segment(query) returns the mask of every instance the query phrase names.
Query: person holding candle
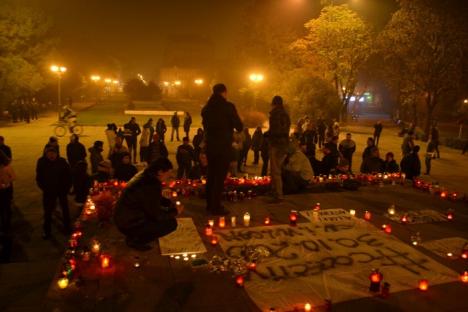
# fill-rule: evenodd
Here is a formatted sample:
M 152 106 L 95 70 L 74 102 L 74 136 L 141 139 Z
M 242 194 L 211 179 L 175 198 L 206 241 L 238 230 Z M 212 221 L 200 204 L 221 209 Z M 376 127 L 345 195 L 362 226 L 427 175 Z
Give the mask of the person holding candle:
M 221 203 L 221 199 L 224 186 L 224 182 L 230 165 L 232 148 L 233 130 L 242 131 L 243 125 L 235 107 L 231 102 L 227 101 L 227 87 L 223 84 L 216 84 L 213 88 L 213 93 L 207 103 L 202 110 L 203 127 L 205 132 L 206 148 L 208 163 L 207 181 L 206 188 L 207 211 L 214 215 L 225 215 L 230 213 L 224 209 Z
M 277 202 L 283 200 L 282 167 L 286 157 L 289 143 L 289 135 L 291 124 L 290 118 L 283 105 L 283 98 L 277 95 L 272 100 L 272 110 L 270 111 L 269 124 L 270 125 L 269 132 L 269 142 L 270 146 L 269 148 L 270 166 L 272 181 L 273 202 Z
M 126 242 L 129 247 L 142 251 L 151 249 L 149 243 L 174 231 L 177 227 L 177 221 L 175 217 L 183 211 L 182 205 L 175 205 L 168 199 L 162 195 L 162 183 L 171 177 L 173 167 L 171 162 L 165 158 L 161 158 L 151 164 L 143 172 L 132 179 L 124 190 L 115 207 L 114 218 L 115 223 L 120 232 L 126 236 Z

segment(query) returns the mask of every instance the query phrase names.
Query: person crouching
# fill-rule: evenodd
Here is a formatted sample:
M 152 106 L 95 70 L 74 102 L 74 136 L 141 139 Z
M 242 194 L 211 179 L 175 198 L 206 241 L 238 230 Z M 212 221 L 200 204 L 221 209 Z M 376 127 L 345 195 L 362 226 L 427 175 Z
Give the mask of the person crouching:
M 147 250 L 151 249 L 149 243 L 176 230 L 177 226 L 176 216 L 182 212 L 181 206 L 176 206 L 168 199 L 162 196 L 162 182 L 166 180 L 171 176 L 173 167 L 171 162 L 165 158 L 161 158 L 151 164 L 143 172 L 132 179 L 124 190 L 116 205 L 114 216 L 115 223 L 120 232 L 126 236 L 126 242 L 129 247 L 139 250 Z

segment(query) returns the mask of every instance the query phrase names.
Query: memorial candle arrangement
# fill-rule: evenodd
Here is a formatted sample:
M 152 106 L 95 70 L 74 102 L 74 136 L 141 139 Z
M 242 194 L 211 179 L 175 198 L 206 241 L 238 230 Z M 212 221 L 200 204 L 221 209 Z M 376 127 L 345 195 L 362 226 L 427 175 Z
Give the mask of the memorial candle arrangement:
M 297 224 L 297 219 L 298 215 L 296 210 L 291 210 L 290 215 L 289 213 L 289 217 L 290 225 L 292 226 L 296 226 Z
M 225 217 L 220 217 L 219 220 L 218 224 L 219 228 L 225 228 L 226 224 L 225 219 Z
M 243 217 L 243 222 L 245 227 L 248 227 L 250 224 L 250 214 L 247 212 L 246 212 Z

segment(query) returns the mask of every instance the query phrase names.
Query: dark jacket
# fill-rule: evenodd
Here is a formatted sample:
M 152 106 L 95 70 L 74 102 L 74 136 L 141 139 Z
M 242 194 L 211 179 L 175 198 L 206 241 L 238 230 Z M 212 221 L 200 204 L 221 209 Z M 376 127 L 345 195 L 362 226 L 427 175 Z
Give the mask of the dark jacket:
M 190 144 L 186 145 L 182 144 L 177 148 L 176 159 L 178 164 L 191 164 L 191 163 L 194 159 L 194 149 Z
M 384 172 L 384 161 L 378 157 L 375 157 L 372 156 L 365 158 L 361 166 L 361 172 L 364 173 L 380 173 Z
M 374 135 L 376 136 L 380 136 L 381 133 L 383 129 L 383 125 L 378 123 L 374 125 Z
M 263 134 L 261 130 L 255 130 L 254 134 L 253 132 L 251 147 L 252 145 L 252 150 L 257 151 L 259 151 L 262 145 L 263 138 Z
M 323 136 L 325 134 L 327 126 L 326 125 L 325 121 L 322 119 L 318 119 L 317 122 L 317 128 L 319 135 Z
M 263 134 L 263 138 L 262 143 L 260 149 L 261 157 L 266 160 L 269 159 L 269 132 L 267 131 Z
M 9 146 L 5 145 L 0 145 L 0 151 L 1 151 L 10 159 L 12 159 L 12 155 L 11 148 Z
M 104 159 L 102 155 L 102 149 L 97 148 L 97 147 L 94 146 L 90 148 L 87 150 L 91 153 L 90 154 L 91 172 L 94 174 L 95 173 L 98 171 L 98 167 L 99 163 L 103 161 Z
M 130 123 L 130 122 L 124 125 L 124 136 L 128 137 L 129 136 L 135 138 L 141 133 L 141 131 L 140 126 L 136 123 Z
M 161 119 L 162 120 L 158 120 L 156 127 L 156 131 L 160 138 L 158 139 L 162 140 L 162 136 L 166 133 L 167 129 L 165 122 Z
M 404 156 L 400 164 L 401 170 L 402 172 L 406 174 L 406 179 L 410 179 L 411 180 L 416 177 L 420 176 L 421 168 L 421 163 L 418 154 L 413 152 L 409 154 L 405 156 Z
M 190 131 L 190 127 L 192 123 L 192 118 L 189 114 L 189 116 L 185 116 L 184 121 L 183 127 L 185 132 L 189 132 Z
M 229 154 L 231 150 L 233 135 L 233 130 L 242 131 L 243 126 L 234 104 L 230 103 L 223 97 L 221 95 L 213 94 L 203 108 L 202 111 L 203 124 L 207 146 L 207 153 Z
M 283 106 L 277 106 L 270 112 L 270 116 L 269 121 L 270 125 L 269 132 L 270 132 L 269 143 L 272 147 L 282 148 L 287 149 L 289 142 L 289 135 L 291 123 L 290 118 Z
M 177 128 L 180 126 L 180 119 L 178 115 L 173 115 L 171 119 L 171 125 L 172 127 Z
M 343 140 L 339 145 L 339 150 L 342 155 L 347 159 L 353 158 L 352 157 L 353 155 L 356 150 L 356 145 L 354 141 L 352 140 Z
M 174 219 L 177 214 L 177 212 L 171 201 L 162 196 L 162 187 L 160 182 L 154 178 L 143 173 L 134 177 L 128 184 L 116 204 L 114 215 L 114 220 L 116 225 L 121 232 L 139 227 L 147 221 L 156 222 L 164 221 L 170 219 Z
M 395 160 L 393 160 L 389 162 L 387 161 L 384 162 L 384 172 L 391 173 L 396 173 L 400 171 L 400 170 L 399 166 Z
M 130 164 L 119 164 L 115 169 L 114 178 L 120 181 L 129 181 L 138 171 L 136 167 L 134 165 Z
M 82 143 L 78 142 L 72 142 L 74 143 L 69 143 L 67 146 L 67 158 L 69 163 L 72 169 L 75 166 L 78 161 L 85 160 L 87 155 L 85 147 Z
M 372 152 L 372 149 L 376 146 L 372 145 L 374 146 L 367 146 L 363 152 L 362 157 L 363 161 L 367 158 L 371 156 Z
M 44 193 L 61 194 L 67 194 L 71 188 L 72 182 L 71 170 L 70 167 L 64 158 L 58 156 L 55 161 L 51 161 L 45 157 L 41 157 L 37 162 L 36 171 L 36 182 L 38 186 Z
M 147 160 L 148 164 L 160 158 L 167 158 L 168 156 L 168 151 L 164 143 L 160 141 L 158 142 L 154 142 L 154 141 L 149 145 L 148 150 L 148 156 Z

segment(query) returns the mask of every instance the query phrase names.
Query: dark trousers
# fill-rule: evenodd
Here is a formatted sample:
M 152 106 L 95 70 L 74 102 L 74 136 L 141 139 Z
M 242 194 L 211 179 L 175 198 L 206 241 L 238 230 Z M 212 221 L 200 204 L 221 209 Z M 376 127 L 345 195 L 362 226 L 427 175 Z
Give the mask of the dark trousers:
M 375 145 L 376 146 L 378 146 L 379 141 L 380 137 L 380 134 L 376 135 L 373 136 L 373 137 Z
M 343 155 L 345 159 L 349 162 L 349 171 L 352 172 L 352 155 Z
M 268 172 L 269 157 L 263 156 L 262 154 L 262 163 L 263 161 L 261 175 L 262 177 L 267 176 Z
M 177 220 L 174 218 L 170 218 L 172 219 L 162 220 L 157 222 L 151 221 L 144 221 L 136 227 L 128 229 L 121 229 L 121 232 L 126 236 L 129 241 L 136 243 L 142 244 L 146 244 L 157 239 L 157 238 L 165 236 L 172 232 L 176 230 L 177 226 Z
M 189 137 L 190 129 L 184 129 L 185 135 L 188 139 Z
M 0 189 L 0 237 L 1 235 L 6 236 L 8 236 L 10 231 L 11 225 L 11 217 L 12 213 L 11 208 L 13 189 L 12 187 L 8 187 L 10 188 Z
M 133 162 L 136 162 L 137 152 L 137 138 L 133 136 L 129 137 L 125 137 L 125 138 L 129 152 L 132 158 Z M 132 155 L 133 153 L 133 157 Z
M 439 141 L 436 141 L 435 144 L 435 150 L 437 154 L 437 158 L 440 158 L 439 143 Z
M 431 165 L 432 157 L 430 157 L 426 156 L 425 159 L 426 170 L 426 174 L 429 175 L 431 170 Z
M 224 182 L 229 168 L 230 162 L 230 157 L 229 153 L 215 153 L 208 151 L 207 156 L 208 160 L 207 177 L 206 191 L 207 197 L 207 211 L 215 212 L 222 209 L 221 201 L 222 195 L 224 188 Z M 224 152 L 231 150 L 227 147 Z
M 257 164 L 259 163 L 259 157 L 260 153 L 259 150 L 254 150 L 254 162 L 252 163 Z
M 148 159 L 148 155 L 149 147 L 144 146 L 146 147 L 141 146 L 140 149 L 140 161 L 143 162 L 147 160 Z
M 177 141 L 180 141 L 179 136 L 179 128 L 177 127 L 172 127 L 171 136 L 171 141 L 175 140 L 174 139 L 174 133 L 176 133 L 176 137 Z
M 187 178 L 188 178 L 191 170 L 191 163 L 185 163 L 187 164 L 181 163 L 179 163 L 178 166 L 177 175 L 177 179 L 181 179 L 185 176 Z
M 44 191 L 43 196 L 44 222 L 43 227 L 45 235 L 50 235 L 51 231 L 52 215 L 56 208 L 57 199 L 58 200 L 62 211 L 63 225 L 66 232 L 70 232 L 70 218 L 69 211 L 67 193 L 62 194 L 46 193 Z

